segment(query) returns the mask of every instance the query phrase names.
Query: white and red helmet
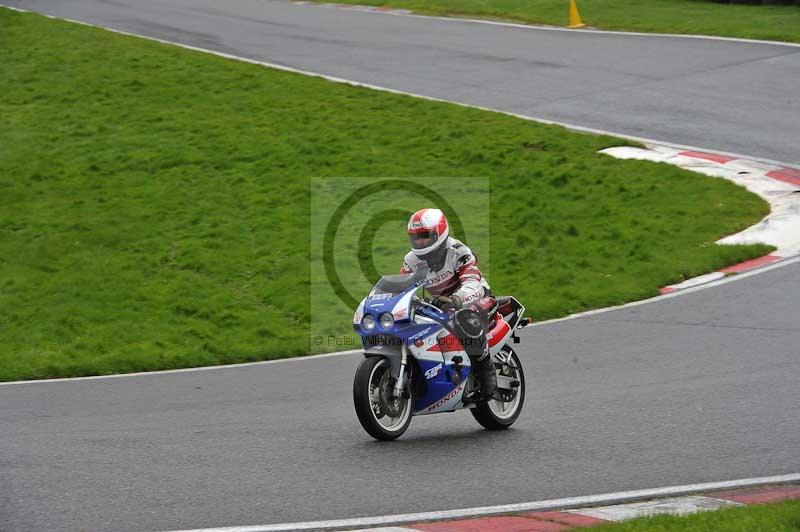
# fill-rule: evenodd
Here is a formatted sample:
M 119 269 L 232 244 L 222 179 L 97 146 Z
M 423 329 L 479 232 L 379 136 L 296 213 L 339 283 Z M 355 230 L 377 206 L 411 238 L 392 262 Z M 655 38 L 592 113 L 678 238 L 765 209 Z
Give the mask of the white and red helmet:
M 412 215 L 408 223 L 407 231 L 410 239 L 412 249 L 415 255 L 421 258 L 425 256 L 429 255 L 444 245 L 448 238 L 449 234 L 449 225 L 443 212 L 438 209 L 429 208 L 419 210 Z

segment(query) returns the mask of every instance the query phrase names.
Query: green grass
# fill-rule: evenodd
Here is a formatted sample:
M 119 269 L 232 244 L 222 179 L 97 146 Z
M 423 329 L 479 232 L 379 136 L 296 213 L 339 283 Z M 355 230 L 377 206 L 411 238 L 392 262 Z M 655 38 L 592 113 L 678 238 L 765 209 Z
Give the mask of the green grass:
M 720 4 L 707 0 L 576 0 L 582 19 L 587 26 L 606 30 L 709 35 L 795 42 L 800 42 L 800 8 L 796 6 L 768 5 L 764 6 Z M 341 3 L 381 6 L 410 9 L 417 12 L 436 15 L 471 16 L 518 21 L 526 23 L 564 26 L 568 24 L 568 0 L 341 0 Z
M 335 300 L 319 275 L 317 242 L 327 215 L 314 206 L 320 197 L 332 206 L 344 195 L 333 176 L 388 176 L 426 183 L 416 176 L 446 176 L 436 181 L 472 231 L 467 242 L 476 248 L 495 291 L 518 295 L 537 319 L 654 296 L 660 286 L 768 252 L 767 246 L 715 246 L 714 240 L 750 225 L 769 212 L 765 201 L 723 180 L 704 177 L 669 166 L 641 161 L 620 161 L 596 152 L 624 140 L 583 134 L 493 113 L 336 84 L 0 8 L 0 253 L 0 380 L 114 373 L 260 360 L 331 349 L 312 345 L 311 331 L 347 335 L 353 310 Z M 384 221 L 373 250 L 379 271 L 396 271 L 407 244 L 401 219 Z M 351 294 L 361 296 L 370 282 L 358 274 L 358 261 L 345 257 L 355 246 L 352 236 L 337 241 L 343 278 L 352 280 Z M 408 193 L 391 205 L 408 211 L 426 204 Z M 459 194 L 465 175 L 477 178 L 476 197 Z M 355 229 L 364 223 L 357 213 L 344 225 Z
M 597 532 L 796 532 L 800 531 L 800 500 L 794 500 L 781 503 L 740 507 L 697 513 L 685 516 L 664 515 L 635 519 L 616 524 L 580 529 L 586 531 L 591 530 Z

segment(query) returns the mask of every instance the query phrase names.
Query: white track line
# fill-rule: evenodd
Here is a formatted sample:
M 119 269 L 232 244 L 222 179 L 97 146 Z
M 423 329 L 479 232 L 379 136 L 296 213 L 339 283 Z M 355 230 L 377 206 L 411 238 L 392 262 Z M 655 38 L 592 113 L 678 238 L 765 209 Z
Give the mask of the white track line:
M 710 282 L 700 285 L 683 289 L 675 292 L 664 294 L 647 299 L 623 304 L 621 305 L 599 309 L 595 309 L 570 315 L 562 318 L 558 318 L 531 324 L 529 327 L 541 326 L 612 311 L 656 302 L 692 293 L 743 279 L 769 271 L 800 262 L 800 257 L 792 257 L 765 266 L 741 273 L 729 276 L 719 280 Z
M 223 365 L 185 368 L 120 374 L 65 378 L 44 379 L 36 380 L 0 382 L 0 386 L 52 383 L 106 379 L 110 379 L 131 377 L 207 371 L 221 369 L 234 369 L 272 364 L 283 362 L 304 361 L 308 359 L 317 359 L 362 353 L 362 349 L 351 350 L 309 355 L 253 362 Z
M 565 127 L 575 131 L 620 137 L 648 144 L 658 144 L 678 149 L 720 154 L 741 159 L 749 159 L 783 167 L 792 167 L 792 164 L 730 152 L 725 152 L 694 146 L 677 144 L 603 130 L 591 128 L 474 105 L 457 102 L 355 81 L 234 55 L 166 40 L 95 25 L 83 21 L 59 17 L 10 6 L 0 3 L 0 7 L 19 12 L 37 14 L 51 19 L 62 20 L 119 34 L 143 39 L 205 53 L 228 59 L 240 61 L 287 72 L 321 78 L 328 81 L 439 102 L 503 114 L 524 120 Z M 249 363 L 169 370 L 83 377 L 0 382 L 0 386 L 34 384 L 103 379 L 192 372 L 244 367 L 325 357 L 352 354 L 359 350 L 345 351 Z M 722 284 L 797 262 L 797 259 L 781 261 L 772 265 L 718 281 L 636 302 L 578 313 L 565 317 L 532 324 L 539 326 L 633 306 L 655 302 L 666 298 L 680 296 L 699 290 Z M 434 18 L 451 21 L 456 20 L 465 20 L 473 22 L 536 29 L 574 31 L 561 28 L 547 28 L 502 22 L 409 15 L 424 18 Z M 610 32 L 594 31 L 598 33 L 629 34 L 625 32 Z M 720 40 L 737 40 L 735 39 L 709 37 Z M 633 34 L 647 36 L 660 34 L 643 34 Z M 769 40 L 765 43 L 775 44 Z
M 357 8 L 376 7 L 351 4 L 335 4 L 312 2 L 293 2 L 293 4 L 314 7 L 326 7 L 342 9 L 349 9 L 356 11 L 375 14 L 427 19 L 454 22 L 491 25 L 538 31 L 554 31 L 589 34 L 674 38 L 695 39 L 738 42 L 752 44 L 761 44 L 794 47 L 800 47 L 800 43 L 719 36 L 687 34 L 652 33 L 614 30 L 605 30 L 590 28 L 573 29 L 565 27 L 518 23 L 499 20 L 464 18 L 457 16 L 445 16 L 429 15 L 412 12 L 405 12 L 400 8 L 386 11 L 376 10 L 361 10 Z
M 75 19 L 63 18 L 10 6 L 0 3 L 0 7 L 4 7 L 19 12 L 37 14 L 51 19 L 62 20 L 125 35 L 210 54 L 220 57 L 254 64 L 278 70 L 320 78 L 333 82 L 418 98 L 426 100 L 440 102 L 502 114 L 530 121 L 553 125 L 558 125 L 576 131 L 602 135 L 614 136 L 644 143 L 658 144 L 678 149 L 719 154 L 741 159 L 748 159 L 785 167 L 794 167 L 795 163 L 787 163 L 744 154 L 715 150 L 689 145 L 679 144 L 605 130 L 581 126 L 564 122 L 551 120 L 545 118 L 526 115 L 435 97 L 347 79 L 320 73 L 262 61 L 167 40 L 96 25 Z M 437 17 L 443 20 L 450 21 L 463 20 L 471 22 L 511 26 L 537 30 L 542 29 L 564 31 L 576 31 L 559 28 L 548 28 L 490 21 Z M 800 44 L 763 41 L 769 44 L 778 44 L 800 47 Z M 596 33 L 611 33 L 623 35 L 630 35 L 625 32 L 604 32 L 597 29 Z M 421 15 L 412 15 L 421 18 L 438 18 Z M 707 37 L 689 35 L 683 37 L 698 38 Z M 660 34 L 633 34 L 635 35 L 648 36 Z M 728 40 L 728 38 L 712 38 L 717 39 Z
M 772 484 L 800 482 L 800 473 L 784 475 L 685 485 L 575 497 L 512 504 L 441 511 L 335 520 L 247 526 L 240 526 L 170 531 L 171 532 L 279 532 L 293 530 L 326 530 L 413 523 L 441 520 L 531 511 L 559 510 L 637 501 L 660 497 L 686 495 L 717 490 L 749 487 Z
M 707 491 L 800 481 L 800 474 L 784 475 L 622 492 L 466 509 L 327 521 L 185 530 L 172 532 L 277 532 L 287 530 L 313 530 L 396 524 L 538 510 L 550 510 L 627 502 L 657 497 L 689 494 Z M 586 127 L 456 102 L 335 77 L 276 64 L 264 62 L 175 42 L 102 27 L 72 19 L 64 20 L 129 36 L 136 37 L 289 72 L 323 78 L 329 81 L 367 88 L 514 116 L 521 119 L 562 126 L 577 131 L 616 136 L 646 143 L 655 143 L 682 149 L 701 151 L 714 151 L 701 147 L 671 143 Z M 0 386 L 102 379 L 239 368 L 276 363 L 353 354 L 360 350 L 338 352 L 250 363 L 113 375 L 0 383 Z M 799 257 L 718 281 L 641 301 L 576 314 L 535 324 L 539 326 L 675 297 L 740 279 L 798 262 Z M 706 36 L 657 34 L 592 30 L 581 30 L 585 33 L 602 33 L 626 35 L 693 38 L 729 41 L 749 42 L 798 47 L 799 44 Z M 404 16 L 495 25 L 547 31 L 574 31 L 562 28 L 538 27 L 520 24 L 474 19 L 459 19 L 411 14 L 396 14 Z M 780 166 L 793 166 L 782 162 L 729 152 L 713 152 L 743 159 L 753 159 Z M 0 6 L 19 12 L 32 13 L 35 12 L 1 4 Z M 50 15 L 43 15 L 52 19 L 60 18 Z
M 360 349 L 343 351 L 245 363 L 164 370 L 156 371 L 94 376 L 18 381 L 0 382 L 0 386 L 18 386 L 30 384 L 40 384 L 95 380 L 170 374 L 177 373 L 186 373 L 243 368 L 287 362 L 303 361 L 362 353 Z M 651 303 L 684 295 L 716 286 L 732 282 L 786 266 L 800 262 L 800 257 L 793 257 L 760 268 L 726 277 L 720 280 L 639 301 L 630 302 L 625 304 L 586 311 L 559 318 L 533 323 L 527 327 L 539 327 L 556 323 Z

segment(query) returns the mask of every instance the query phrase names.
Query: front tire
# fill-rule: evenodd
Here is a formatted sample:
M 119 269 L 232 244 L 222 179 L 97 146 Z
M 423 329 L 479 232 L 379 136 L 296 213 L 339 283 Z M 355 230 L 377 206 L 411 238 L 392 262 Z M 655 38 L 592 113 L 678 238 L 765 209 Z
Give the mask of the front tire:
M 413 399 L 410 388 L 407 390 L 409 397 L 394 399 L 388 396 L 395 380 L 391 378 L 390 363 L 385 357 L 371 357 L 363 358 L 356 371 L 353 386 L 353 396 L 356 413 L 361 424 L 368 434 L 377 440 L 386 441 L 396 439 L 404 433 L 409 425 L 412 417 Z
M 470 410 L 474 418 L 487 430 L 504 430 L 508 428 L 514 423 L 521 413 L 525 397 L 525 378 L 521 363 L 517 355 L 511 347 L 506 345 L 501 350 L 504 355 L 508 357 L 510 364 L 506 375 L 520 382 L 513 399 L 508 402 L 493 400 L 478 404 Z M 504 374 L 502 369 L 497 370 L 499 375 Z

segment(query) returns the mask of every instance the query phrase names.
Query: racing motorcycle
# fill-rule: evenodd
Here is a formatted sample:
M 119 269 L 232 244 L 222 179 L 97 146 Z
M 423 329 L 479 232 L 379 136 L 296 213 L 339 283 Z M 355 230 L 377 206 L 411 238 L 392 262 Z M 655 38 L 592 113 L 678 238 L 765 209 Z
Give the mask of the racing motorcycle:
M 360 304 L 353 317 L 353 328 L 360 335 L 364 349 L 364 357 L 356 371 L 353 387 L 353 398 L 358 419 L 367 433 L 379 440 L 394 440 L 407 430 L 413 416 L 450 412 L 468 407 L 478 423 L 488 430 L 501 430 L 510 427 L 520 415 L 525 397 L 525 379 L 521 363 L 511 344 L 520 342 L 515 330 L 527 326 L 530 320 L 523 317 L 524 308 L 514 297 L 497 297 L 498 309 L 490 318 L 487 341 L 497 376 L 497 398 L 486 401 L 472 401 L 479 393 L 479 382 L 471 370 L 470 359 L 454 330 L 453 314 L 437 306 L 431 299 L 417 295 L 424 287 L 427 270 L 421 269 L 413 273 L 382 276 Z

